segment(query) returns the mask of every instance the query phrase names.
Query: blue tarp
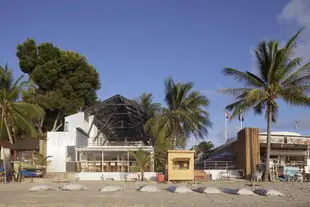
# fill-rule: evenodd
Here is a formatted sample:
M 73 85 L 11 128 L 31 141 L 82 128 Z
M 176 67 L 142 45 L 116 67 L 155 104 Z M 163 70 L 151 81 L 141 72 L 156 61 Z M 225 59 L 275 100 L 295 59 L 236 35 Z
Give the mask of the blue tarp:
M 23 177 L 37 177 L 37 173 L 36 172 L 23 170 L 24 171 L 20 171 L 20 173 L 21 173 Z

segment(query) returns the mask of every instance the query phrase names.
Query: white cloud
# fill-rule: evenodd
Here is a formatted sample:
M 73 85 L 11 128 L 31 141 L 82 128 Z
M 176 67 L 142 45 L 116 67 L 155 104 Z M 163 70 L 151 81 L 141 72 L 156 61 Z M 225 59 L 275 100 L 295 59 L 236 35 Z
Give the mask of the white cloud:
M 296 50 L 296 56 L 301 57 L 306 61 L 310 61 L 310 1 L 308 0 L 291 0 L 283 9 L 279 17 L 279 21 L 286 23 L 292 23 L 298 28 L 305 26 L 305 28 L 299 39 L 299 41 Z
M 310 61 L 310 0 L 292 0 L 287 4 L 285 5 L 281 12 L 277 17 L 280 23 L 283 24 L 288 23 L 284 26 L 289 29 L 289 34 L 291 35 L 296 34 L 297 30 L 305 26 L 304 30 L 301 34 L 298 39 L 297 46 L 295 52 L 295 56 L 303 58 L 304 63 Z M 252 72 L 257 73 L 257 67 L 256 63 L 255 54 L 256 45 L 250 47 L 250 54 L 252 58 L 252 64 L 250 70 Z M 284 47 L 286 40 L 284 41 L 280 41 L 280 47 Z M 290 36 L 287 37 L 290 38 Z

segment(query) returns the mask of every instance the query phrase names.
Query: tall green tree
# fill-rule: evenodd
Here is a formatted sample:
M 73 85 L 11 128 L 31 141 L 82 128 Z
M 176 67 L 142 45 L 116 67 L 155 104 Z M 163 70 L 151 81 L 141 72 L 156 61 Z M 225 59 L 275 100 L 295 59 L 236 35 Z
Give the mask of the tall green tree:
M 209 102 L 208 98 L 204 96 L 199 92 L 192 89 L 194 85 L 192 82 L 182 83 L 176 83 L 169 77 L 165 82 L 165 101 L 168 107 L 162 109 L 162 114 L 151 119 L 147 124 L 148 127 L 152 126 L 153 130 L 156 130 L 160 138 L 161 137 L 169 137 L 172 144 L 172 148 L 175 149 L 177 146 L 181 148 L 185 148 L 189 135 L 192 134 L 197 138 L 203 139 L 208 132 L 208 128 L 212 126 L 208 112 L 203 108 L 208 106 Z
M 272 126 L 272 122 L 276 122 L 279 111 L 279 107 L 277 102 L 280 98 L 290 105 L 308 107 L 310 103 L 309 97 L 307 96 L 310 91 L 310 62 L 307 63 L 300 67 L 302 59 L 298 57 L 294 57 L 294 50 L 296 46 L 296 39 L 302 30 L 299 30 L 281 49 L 279 46 L 278 41 L 261 41 L 255 52 L 257 65 L 259 73 L 257 75 L 247 71 L 243 72 L 232 68 L 224 68 L 223 74 L 231 77 L 239 83 L 241 83 L 243 87 L 239 88 L 233 88 L 221 89 L 220 92 L 232 95 L 236 98 L 236 101 L 226 107 L 228 110 L 233 111 L 232 117 L 236 117 L 239 113 L 240 110 L 246 111 L 252 109 L 254 110 L 255 114 L 261 115 L 265 111 L 267 122 L 267 149 L 265 174 L 264 181 L 268 181 L 270 154 L 270 135 Z
M 0 66 L 0 112 L 1 116 L 0 127 L 0 137 L 7 139 L 13 144 L 17 141 L 17 137 L 13 135 L 15 130 L 22 130 L 24 135 L 25 134 L 34 138 L 37 134 L 36 128 L 32 121 L 38 118 L 42 120 L 44 116 L 44 112 L 42 108 L 37 105 L 24 102 L 20 101 L 21 92 L 26 89 L 28 85 L 28 82 L 22 81 L 23 76 L 19 77 L 16 81 L 13 80 L 12 70 L 9 69 L 7 65 L 4 68 Z
M 33 83 L 33 87 L 23 94 L 23 98 L 26 102 L 39 104 L 46 111 L 46 118 L 43 124 L 42 120 L 37 120 L 37 126 L 42 132 L 51 131 L 56 131 L 64 125 L 62 123 L 63 117 L 79 111 L 88 106 L 90 106 L 96 102 L 97 98 L 96 92 L 100 87 L 99 75 L 95 68 L 89 64 L 85 57 L 75 52 L 63 50 L 55 46 L 51 43 L 42 43 L 36 46 L 36 42 L 32 39 L 27 39 L 26 41 L 18 45 L 16 54 L 19 60 L 19 64 L 21 69 L 24 73 L 28 74 Z

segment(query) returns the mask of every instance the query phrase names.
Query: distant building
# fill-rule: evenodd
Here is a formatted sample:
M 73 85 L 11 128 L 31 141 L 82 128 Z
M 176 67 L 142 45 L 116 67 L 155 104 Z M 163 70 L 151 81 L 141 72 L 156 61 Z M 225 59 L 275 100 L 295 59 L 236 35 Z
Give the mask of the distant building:
M 265 162 L 267 145 L 267 136 L 266 132 L 260 134 L 258 129 L 252 128 L 247 128 L 240 131 L 236 137 L 228 139 L 226 143 L 214 149 L 207 159 L 197 161 L 197 167 L 203 168 L 206 170 L 217 169 L 228 170 L 242 170 L 245 174 L 247 176 L 258 171 L 258 165 Z M 308 165 L 310 158 L 310 136 L 304 136 L 295 132 L 272 132 L 270 137 L 271 147 L 270 155 L 271 159 L 270 166 L 295 166 L 306 170 L 306 173 L 310 173 L 310 167 Z

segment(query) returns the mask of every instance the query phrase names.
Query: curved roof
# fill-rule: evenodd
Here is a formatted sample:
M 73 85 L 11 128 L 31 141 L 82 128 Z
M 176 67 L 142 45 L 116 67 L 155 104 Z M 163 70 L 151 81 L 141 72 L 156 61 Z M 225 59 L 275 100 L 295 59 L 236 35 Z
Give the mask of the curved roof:
M 144 141 L 146 144 L 149 139 L 144 131 L 144 125 L 147 119 L 147 115 L 143 107 L 142 107 L 134 101 L 126 98 L 118 94 L 99 103 L 85 110 L 89 115 L 94 115 L 94 123 L 100 131 L 104 133 L 108 140 L 118 140 L 139 141 Z

